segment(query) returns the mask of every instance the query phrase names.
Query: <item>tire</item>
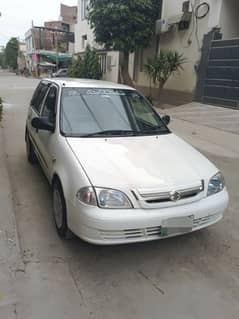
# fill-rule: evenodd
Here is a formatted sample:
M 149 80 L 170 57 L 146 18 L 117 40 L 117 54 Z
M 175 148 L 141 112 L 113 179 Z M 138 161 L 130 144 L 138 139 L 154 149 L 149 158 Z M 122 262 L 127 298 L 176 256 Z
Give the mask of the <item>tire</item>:
M 35 154 L 33 146 L 31 140 L 30 140 L 28 132 L 26 132 L 26 150 L 28 162 L 31 164 L 35 164 L 37 162 L 37 158 Z
M 67 213 L 66 204 L 62 188 L 60 182 L 56 179 L 53 183 L 53 214 L 56 228 L 59 236 L 64 239 L 71 239 L 73 236 L 72 232 L 69 229 L 67 223 Z

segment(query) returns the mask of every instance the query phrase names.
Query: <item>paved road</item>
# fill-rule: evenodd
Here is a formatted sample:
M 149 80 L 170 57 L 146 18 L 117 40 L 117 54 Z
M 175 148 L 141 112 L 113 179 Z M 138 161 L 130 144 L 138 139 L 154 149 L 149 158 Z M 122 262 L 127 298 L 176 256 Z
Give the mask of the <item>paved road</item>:
M 176 120 L 171 123 L 173 128 L 200 149 L 222 169 L 226 177 L 231 198 L 230 206 L 224 220 L 216 226 L 190 235 L 144 244 L 110 247 L 101 247 L 89 245 L 78 239 L 64 242 L 56 235 L 52 217 L 51 191 L 39 167 L 32 167 L 26 162 L 24 139 L 24 125 L 28 103 L 33 90 L 37 84 L 36 80 L 1 74 L 0 79 L 0 93 L 4 98 L 6 103 L 4 121 L 5 150 L 8 157 L 8 165 L 14 199 L 22 256 L 25 266 L 23 272 L 17 272 L 17 297 L 15 304 L 13 318 L 24 319 L 40 319 L 44 318 L 59 319 L 89 318 L 94 319 L 156 319 L 160 318 L 195 319 L 207 318 L 228 319 L 238 319 L 239 307 L 238 299 L 239 293 L 239 260 L 238 256 L 239 246 L 239 197 L 238 193 L 239 177 L 238 163 L 239 159 L 239 149 L 230 147 L 231 138 L 235 138 L 235 134 L 223 135 L 217 148 L 211 138 L 217 138 L 217 133 L 206 135 L 206 129 L 202 129 L 194 124 L 192 129 L 186 122 Z
M 176 118 L 194 123 L 200 124 L 206 126 L 213 127 L 217 129 L 239 134 L 239 110 L 230 109 L 221 107 L 214 106 L 193 102 L 191 103 L 177 107 L 168 109 L 167 112 L 171 115 Z

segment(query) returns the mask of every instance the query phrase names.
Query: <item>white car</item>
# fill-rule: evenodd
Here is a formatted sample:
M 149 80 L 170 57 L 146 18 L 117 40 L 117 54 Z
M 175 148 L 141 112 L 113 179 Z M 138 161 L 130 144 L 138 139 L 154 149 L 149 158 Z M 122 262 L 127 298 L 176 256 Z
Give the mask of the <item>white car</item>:
M 147 100 L 132 87 L 102 81 L 71 79 L 47 79 L 40 82 L 31 101 L 26 124 L 26 145 L 28 160 L 32 163 L 38 160 L 53 189 L 53 209 L 56 227 L 60 236 L 67 237 L 71 231 L 78 236 L 88 242 L 98 244 L 119 244 L 155 240 L 187 233 L 209 226 L 221 220 L 228 204 L 228 195 L 222 174 L 215 166 L 196 150 L 171 132 L 167 126 L 170 119 L 166 116 L 161 118 L 153 109 Z
M 66 68 L 64 69 L 60 69 L 56 72 L 52 74 L 53 79 L 54 78 L 58 78 L 67 77 L 67 69 Z

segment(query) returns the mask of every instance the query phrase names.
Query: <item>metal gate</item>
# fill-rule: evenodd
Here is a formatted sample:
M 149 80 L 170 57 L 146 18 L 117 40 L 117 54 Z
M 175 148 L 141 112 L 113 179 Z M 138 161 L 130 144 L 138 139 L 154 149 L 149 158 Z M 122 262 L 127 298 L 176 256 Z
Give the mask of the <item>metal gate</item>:
M 234 107 L 239 109 L 239 39 L 223 40 L 218 40 L 221 36 L 219 32 L 212 31 L 204 37 L 201 60 L 199 68 L 199 73 L 195 100 L 205 103 Z

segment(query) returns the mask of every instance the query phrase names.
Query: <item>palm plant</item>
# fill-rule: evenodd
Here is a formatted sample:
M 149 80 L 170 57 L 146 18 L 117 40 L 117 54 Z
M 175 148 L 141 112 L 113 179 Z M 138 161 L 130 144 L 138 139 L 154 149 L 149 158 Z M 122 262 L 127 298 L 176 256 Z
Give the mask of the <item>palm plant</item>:
M 165 84 L 168 80 L 170 76 L 174 74 L 183 70 L 183 65 L 186 61 L 185 57 L 181 54 L 176 51 L 168 50 L 170 51 L 165 51 L 161 50 L 159 54 L 153 58 L 149 58 L 146 64 L 145 65 L 145 71 L 149 78 L 150 94 L 151 97 L 152 81 L 155 87 L 158 85 L 159 90 L 159 94 L 160 93 Z

